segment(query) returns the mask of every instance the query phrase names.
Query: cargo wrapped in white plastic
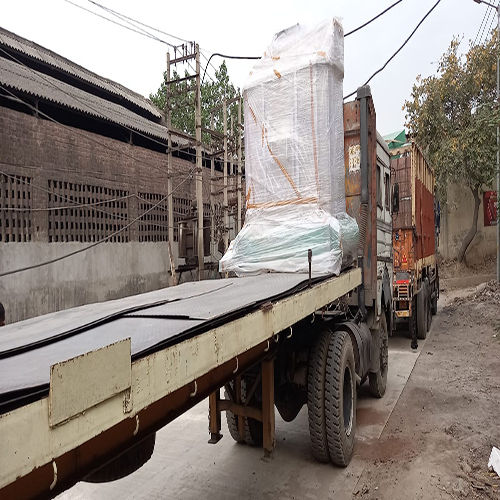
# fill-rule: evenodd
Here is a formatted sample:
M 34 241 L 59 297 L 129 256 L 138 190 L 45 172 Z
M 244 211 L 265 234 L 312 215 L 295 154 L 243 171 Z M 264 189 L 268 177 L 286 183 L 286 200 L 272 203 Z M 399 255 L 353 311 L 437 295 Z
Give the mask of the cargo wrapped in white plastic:
M 357 241 L 357 223 L 345 213 L 345 181 L 343 125 L 343 31 L 339 20 L 332 19 L 310 29 L 298 24 L 277 34 L 262 58 L 254 67 L 244 88 L 246 201 L 247 209 L 244 227 L 233 241 L 219 264 L 220 271 L 234 271 L 237 275 L 254 274 L 261 272 L 308 272 L 308 248 L 313 252 L 312 269 L 314 274 L 339 274 L 343 262 L 354 257 Z

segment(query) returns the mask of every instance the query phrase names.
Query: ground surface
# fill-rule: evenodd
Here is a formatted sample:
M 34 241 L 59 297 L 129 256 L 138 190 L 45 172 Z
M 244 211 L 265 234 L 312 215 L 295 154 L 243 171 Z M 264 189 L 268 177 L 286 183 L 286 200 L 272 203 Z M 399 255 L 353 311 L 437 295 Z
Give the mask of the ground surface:
M 481 286 L 476 290 L 450 292 L 444 306 L 434 320 L 431 335 L 426 342 L 413 372 L 381 436 L 374 456 L 363 472 L 354 494 L 358 498 L 369 499 L 402 498 L 500 498 L 500 478 L 488 473 L 486 467 L 492 446 L 500 445 L 500 290 L 492 281 L 486 287 Z
M 263 460 L 261 450 L 235 444 L 225 428 L 223 441 L 216 445 L 207 445 L 207 403 L 203 402 L 159 432 L 154 455 L 146 465 L 133 474 L 119 481 L 100 485 L 80 483 L 62 495 L 62 499 L 81 498 L 105 499 L 142 498 L 244 498 L 303 499 L 338 498 L 383 499 L 416 498 L 430 499 L 465 498 L 500 498 L 500 480 L 487 472 L 486 466 L 492 445 L 500 446 L 500 290 L 492 284 L 477 289 L 451 290 L 440 300 L 440 310 L 435 318 L 427 341 L 421 343 L 417 353 L 409 350 L 409 339 L 394 336 L 390 343 L 390 373 L 387 395 L 381 400 L 373 400 L 362 390 L 358 402 L 358 428 L 355 454 L 349 467 L 341 469 L 315 462 L 310 454 L 306 411 L 302 411 L 294 422 L 287 424 L 277 417 L 276 430 L 277 448 L 271 460 Z

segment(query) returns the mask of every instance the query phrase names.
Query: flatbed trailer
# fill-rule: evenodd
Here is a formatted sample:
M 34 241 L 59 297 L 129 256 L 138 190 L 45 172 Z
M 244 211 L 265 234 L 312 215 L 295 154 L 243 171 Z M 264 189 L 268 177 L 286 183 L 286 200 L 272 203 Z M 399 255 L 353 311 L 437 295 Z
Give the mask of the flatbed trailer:
M 381 182 L 377 182 L 377 140 L 375 112 L 369 87 L 361 87 L 355 101 L 344 104 L 346 191 L 346 210 L 360 225 L 360 241 L 356 263 L 338 276 L 317 277 L 297 274 L 274 274 L 189 283 L 143 295 L 62 311 L 4 327 L 0 339 L 0 498 L 52 497 L 80 480 L 103 481 L 119 478 L 140 467 L 153 453 L 156 431 L 203 399 L 209 397 L 209 442 L 216 443 L 221 439 L 221 413 L 225 411 L 230 434 L 235 441 L 262 446 L 266 454 L 274 450 L 274 407 L 286 421 L 292 421 L 307 404 L 312 455 L 318 460 L 346 467 L 352 457 L 356 427 L 356 388 L 366 380 L 374 397 L 384 396 L 388 366 L 388 327 L 392 313 L 391 285 L 384 256 L 377 253 L 377 243 L 390 228 L 380 224 L 377 202 Z
M 270 284 L 265 275 L 251 279 L 253 289 L 261 288 L 261 299 L 250 305 L 230 311 L 235 317 L 227 321 L 219 321 L 200 334 L 179 338 L 177 342 L 131 360 L 131 337 L 127 338 L 77 357 L 52 365 L 48 383 L 41 398 L 0 415 L 0 497 L 5 498 L 24 498 L 42 495 L 55 495 L 135 443 L 139 442 L 249 368 L 263 361 L 263 385 L 270 384 L 263 395 L 273 405 L 273 373 L 268 371 L 278 347 L 294 339 L 294 331 L 304 319 L 309 322 L 328 305 L 355 289 L 361 282 L 361 269 L 352 269 L 340 275 L 310 283 L 307 276 L 293 276 L 294 286 L 272 296 L 260 287 Z M 226 295 L 240 293 L 247 287 L 245 278 L 208 282 L 216 292 L 206 291 L 206 281 L 179 285 L 198 297 L 171 301 L 176 308 L 187 300 L 190 306 L 220 298 L 220 285 L 228 280 Z M 264 422 L 264 448 L 270 452 L 274 448 L 272 406 L 267 406 L 267 411 L 249 408 L 249 414 Z M 144 317 L 127 318 L 137 322 L 137 336 L 146 330 L 151 319 Z M 2 362 L 11 358 L 4 357 L 0 362 L 3 391 L 8 387 L 8 374 Z M 68 310 L 37 321 L 58 322 Z M 169 319 L 162 315 L 152 320 L 164 325 L 181 319 Z M 19 404 L 19 390 L 16 400 L 9 402 L 4 393 L 3 406 Z M 154 305 L 140 311 L 142 315 L 153 314 Z M 21 362 L 28 352 L 13 355 Z M 200 283 L 205 285 L 202 296 L 198 291 Z M 169 289 L 165 289 L 163 295 L 167 301 Z M 35 389 L 38 395 L 43 388 L 38 385 Z M 122 312 L 116 318 L 124 318 L 127 313 Z M 75 317 L 79 312 L 77 307 L 73 312 Z

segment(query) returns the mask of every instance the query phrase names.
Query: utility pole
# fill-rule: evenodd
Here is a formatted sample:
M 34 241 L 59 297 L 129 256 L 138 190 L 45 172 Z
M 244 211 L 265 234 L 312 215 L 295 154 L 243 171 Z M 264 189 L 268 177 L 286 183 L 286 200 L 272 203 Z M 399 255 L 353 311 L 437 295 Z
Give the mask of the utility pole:
M 241 97 L 238 101 L 238 121 L 237 125 L 238 141 L 237 166 L 237 230 L 236 228 L 237 233 L 241 230 L 242 216 L 242 190 L 241 186 L 242 166 L 242 135 L 241 122 L 242 116 L 241 112 L 242 102 Z
M 197 43 L 195 47 L 196 61 L 196 78 L 195 111 L 195 124 L 196 132 L 195 136 L 196 142 L 196 197 L 198 220 L 197 250 L 198 258 L 198 279 L 201 280 L 204 278 L 204 259 L 203 222 L 204 215 L 203 211 L 202 174 L 202 161 L 201 142 L 202 138 L 201 121 L 201 97 L 200 74 L 200 55 L 199 46 Z
M 497 248 L 496 256 L 497 282 L 500 282 L 500 126 L 497 122 L 496 137 L 497 148 L 496 165 L 496 182 L 497 204 L 496 236 Z M 496 67 L 497 83 L 496 94 L 498 106 L 500 103 L 500 3 L 498 6 L 483 0 L 474 0 L 478 4 L 482 3 L 496 10 L 497 14 L 497 63 Z
M 230 119 L 231 147 L 229 165 L 229 169 L 230 181 L 229 183 L 231 189 L 227 191 L 231 193 L 235 192 L 235 185 L 236 185 L 234 173 L 234 139 L 235 141 L 234 131 L 233 116 L 231 112 Z M 231 216 L 231 220 L 232 220 L 231 224 L 228 224 L 228 232 L 230 227 L 236 228 L 236 214 L 232 207 L 229 213 L 229 205 L 228 207 L 228 212 Z
M 174 50 L 181 49 L 181 55 L 172 59 L 167 54 L 167 63 L 168 67 L 166 85 L 168 89 L 167 94 L 167 102 L 172 94 L 172 85 L 175 86 L 180 83 L 195 80 L 194 85 L 190 84 L 183 92 L 195 92 L 195 140 L 196 154 L 195 177 L 197 217 L 196 219 L 197 239 L 198 279 L 204 279 L 204 261 L 203 222 L 203 203 L 202 188 L 203 184 L 202 173 L 202 165 L 201 136 L 202 132 L 201 119 L 201 97 L 200 74 L 200 53 L 198 44 L 190 42 L 174 48 Z M 196 59 L 196 67 L 195 74 L 188 75 L 172 80 L 170 77 L 170 66 L 174 65 L 187 63 L 191 59 Z M 169 127 L 169 165 L 172 167 L 171 144 L 171 134 L 177 135 L 186 139 L 192 144 L 192 137 L 179 131 L 172 131 Z M 173 208 L 169 213 L 169 217 L 172 217 L 169 221 L 169 232 L 172 225 L 172 230 L 169 235 L 173 232 Z M 170 128 L 170 116 L 167 116 L 168 124 Z
M 172 175 L 173 171 L 172 156 L 171 118 L 171 108 L 170 97 L 171 91 L 169 81 L 170 83 L 170 53 L 167 51 L 167 70 L 166 77 L 167 81 L 166 98 L 166 103 L 165 107 L 166 111 L 166 118 L 168 134 L 167 173 L 167 210 L 168 232 L 168 246 L 170 263 L 171 277 L 171 285 L 175 286 L 177 284 L 175 266 L 175 258 L 172 251 L 174 234 L 173 202 L 172 189 Z
M 227 148 L 228 144 L 227 137 L 227 102 L 224 98 L 223 105 L 223 133 L 224 137 L 223 139 L 224 143 L 223 146 L 224 152 L 223 175 L 223 210 L 224 232 L 224 252 L 226 252 L 228 247 L 228 206 L 228 190 L 227 167 L 228 158 L 227 155 Z
M 212 145 L 211 152 L 211 163 L 210 186 L 210 252 L 211 256 L 215 255 L 215 218 L 214 213 L 215 209 L 214 196 L 214 183 L 215 167 L 214 148 Z M 214 127 L 214 120 L 213 113 L 211 113 L 210 129 L 213 131 Z M 214 142 L 211 136 L 210 143 Z

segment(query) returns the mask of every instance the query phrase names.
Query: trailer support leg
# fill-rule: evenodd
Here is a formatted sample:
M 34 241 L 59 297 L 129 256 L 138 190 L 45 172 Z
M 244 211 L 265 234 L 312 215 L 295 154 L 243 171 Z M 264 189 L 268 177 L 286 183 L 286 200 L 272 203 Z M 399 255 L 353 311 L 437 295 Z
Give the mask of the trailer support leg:
M 265 456 L 270 456 L 275 447 L 275 424 L 274 401 L 274 359 L 265 359 L 262 363 L 262 412 L 263 434 L 263 445 Z
M 219 406 L 220 404 L 220 389 L 218 389 L 209 395 L 209 428 L 211 439 L 207 442 L 214 445 L 223 437 L 221 433 L 221 414 Z

